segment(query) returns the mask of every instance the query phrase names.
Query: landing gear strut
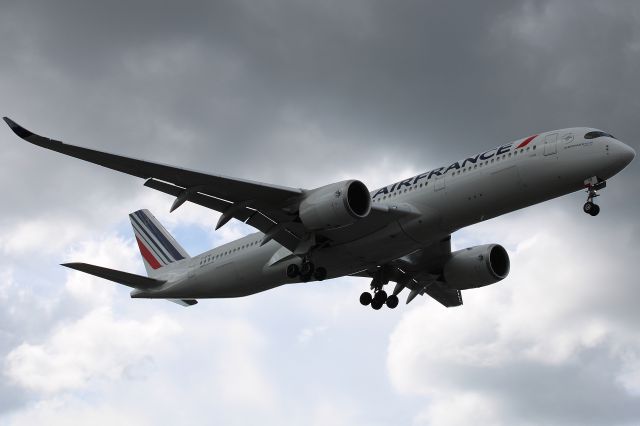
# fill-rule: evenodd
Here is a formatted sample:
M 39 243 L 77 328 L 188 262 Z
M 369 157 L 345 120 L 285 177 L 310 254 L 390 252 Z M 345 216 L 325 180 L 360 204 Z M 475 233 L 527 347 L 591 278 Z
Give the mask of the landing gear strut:
M 586 202 L 583 207 L 583 211 L 591 216 L 595 216 L 599 214 L 600 210 L 599 206 L 593 202 L 594 198 L 599 197 L 598 191 L 606 187 L 606 181 L 599 181 L 596 177 L 588 179 L 586 182 L 588 197 Z

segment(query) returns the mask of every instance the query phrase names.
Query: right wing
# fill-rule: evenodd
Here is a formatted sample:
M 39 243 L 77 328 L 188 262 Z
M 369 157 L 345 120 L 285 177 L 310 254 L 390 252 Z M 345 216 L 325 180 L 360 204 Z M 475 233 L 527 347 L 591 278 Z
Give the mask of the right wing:
M 384 269 L 384 273 L 389 280 L 397 283 L 401 283 L 411 291 L 407 299 L 407 304 L 418 295 L 424 295 L 425 293 L 446 307 L 455 307 L 463 304 L 462 297 L 460 290 L 450 288 L 445 285 L 441 277 L 443 265 L 451 253 L 450 236 L 444 239 L 434 243 L 407 256 L 392 261 L 378 268 L 360 272 L 352 275 L 356 276 L 373 278 L 378 270 Z
M 68 144 L 38 135 L 26 129 L 5 116 L 5 121 L 16 135 L 28 142 L 41 147 L 148 180 L 145 185 L 177 197 L 173 209 L 188 200 L 223 213 L 223 218 L 227 221 L 233 218 L 244 221 L 266 234 L 286 247 L 293 251 L 302 237 L 290 230 L 296 226 L 275 226 L 279 224 L 287 224 L 295 219 L 295 212 L 288 213 L 287 207 L 304 192 L 298 188 L 291 188 L 206 173 L 128 157 Z
M 38 135 L 24 128 L 5 116 L 4 120 L 17 135 L 28 142 L 38 146 L 144 179 L 154 178 L 186 188 L 198 187 L 198 191 L 233 202 L 249 200 L 259 200 L 273 204 L 284 203 L 289 199 L 303 194 L 301 189 L 290 188 L 206 173 L 128 157 L 68 144 Z
M 317 240 L 336 245 L 352 241 L 384 228 L 400 217 L 418 214 L 411 205 L 387 205 L 383 203 L 372 204 L 370 215 L 349 226 L 335 230 L 317 231 L 310 231 L 302 224 L 298 216 L 298 205 L 307 193 L 304 189 L 286 187 L 206 173 L 128 157 L 68 144 L 35 134 L 5 116 L 4 120 L 19 137 L 35 145 L 147 180 L 144 185 L 176 197 L 172 210 L 189 201 L 222 213 L 217 225 L 216 229 L 233 218 L 242 221 L 264 233 L 263 244 L 272 239 L 294 253 L 306 253 L 308 242 L 312 240 L 310 236 L 321 237 Z

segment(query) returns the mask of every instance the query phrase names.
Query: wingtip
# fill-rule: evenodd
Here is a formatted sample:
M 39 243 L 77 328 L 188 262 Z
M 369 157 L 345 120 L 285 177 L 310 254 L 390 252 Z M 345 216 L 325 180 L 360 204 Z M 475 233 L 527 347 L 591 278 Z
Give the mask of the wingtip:
M 15 134 L 24 139 L 34 134 L 18 124 L 9 118 L 5 116 L 3 119 Z

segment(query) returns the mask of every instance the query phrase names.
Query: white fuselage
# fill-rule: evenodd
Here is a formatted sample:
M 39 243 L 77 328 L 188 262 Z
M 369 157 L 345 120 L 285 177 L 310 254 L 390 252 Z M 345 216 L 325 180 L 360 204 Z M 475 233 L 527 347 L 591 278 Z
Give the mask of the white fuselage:
M 313 262 L 328 269 L 328 278 L 343 276 L 388 262 L 430 245 L 463 227 L 582 189 L 586 180 L 594 176 L 607 180 L 626 166 L 631 149 L 616 139 L 605 137 L 585 140 L 584 135 L 593 128 L 571 128 L 541 134 L 507 144 L 371 192 L 373 205 L 410 205 L 421 214 L 407 216 L 357 239 L 313 251 Z M 289 251 L 273 240 L 262 246 L 263 233 L 255 233 L 194 257 L 168 265 L 164 277 L 169 282 L 157 290 L 134 291 L 133 297 L 158 298 L 209 298 L 245 296 L 299 280 L 286 278 L 285 265 L 296 261 Z

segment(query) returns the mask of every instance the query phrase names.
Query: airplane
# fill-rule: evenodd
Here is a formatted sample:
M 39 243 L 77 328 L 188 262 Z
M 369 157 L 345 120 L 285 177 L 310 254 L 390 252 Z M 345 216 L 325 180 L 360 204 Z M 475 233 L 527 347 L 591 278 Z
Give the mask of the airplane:
M 594 128 L 575 127 L 532 135 L 371 191 L 361 181 L 353 179 L 333 183 L 310 190 L 280 186 L 190 170 L 72 145 L 37 135 L 5 117 L 5 121 L 17 136 L 35 145 L 144 179 L 146 186 L 173 196 L 172 212 L 188 201 L 221 213 L 216 230 L 235 218 L 255 228 L 257 232 L 191 257 L 148 210 L 139 210 L 129 215 L 147 274 L 143 276 L 85 263 L 65 263 L 64 266 L 131 287 L 131 298 L 166 299 L 188 307 L 201 299 L 247 296 L 283 285 L 351 276 L 371 278 L 370 289 L 360 295 L 360 304 L 376 309 L 397 307 L 400 293 L 407 288 L 407 304 L 420 295 L 428 295 L 446 307 L 462 306 L 462 291 L 494 284 L 506 278 L 510 270 L 510 260 L 506 249 L 498 244 L 485 244 L 451 252 L 451 235 L 464 227 L 583 189 L 588 196 L 582 210 L 593 217 L 601 210 L 594 201 L 609 179 L 625 168 L 635 157 L 635 151 L 608 133 Z M 392 281 L 396 284 L 390 295 L 383 288 Z

